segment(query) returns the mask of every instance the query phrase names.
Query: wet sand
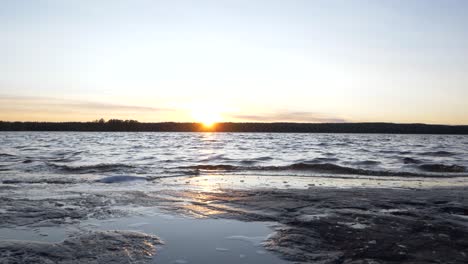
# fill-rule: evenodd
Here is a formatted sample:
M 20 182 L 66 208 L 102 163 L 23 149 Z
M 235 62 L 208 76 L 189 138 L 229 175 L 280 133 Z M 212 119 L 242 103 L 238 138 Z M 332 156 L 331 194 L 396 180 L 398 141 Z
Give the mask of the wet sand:
M 129 182 L 80 184 L 0 184 L 0 247 L 2 263 L 21 263 L 30 258 L 39 263 L 76 263 L 87 261 L 122 263 L 208 263 L 218 263 L 226 258 L 226 263 L 235 263 L 235 256 L 240 262 L 270 263 L 286 261 L 299 263 L 468 263 L 468 188 L 464 179 L 405 179 L 381 180 L 372 177 L 347 179 L 339 178 L 334 179 L 309 177 L 299 178 L 288 177 L 200 175 L 196 177 L 182 177 Z M 199 247 L 186 257 L 182 257 L 191 243 L 198 244 L 208 237 L 217 243 Z M 161 222 L 157 215 L 180 217 L 188 220 Z M 222 231 L 223 227 L 238 226 L 234 233 L 225 235 Z M 212 252 L 213 258 L 196 259 L 197 253 Z M 63 248 L 69 251 L 66 256 L 49 250 Z M 237 245 L 227 243 L 230 237 L 245 242 Z M 221 228 L 210 229 L 207 221 L 212 221 Z M 190 228 L 204 231 L 190 235 Z M 257 242 L 252 244 L 252 237 L 257 237 Z M 191 237 L 192 242 L 181 244 Z M 266 257 L 259 256 L 265 251 Z M 89 246 L 99 243 L 99 247 Z

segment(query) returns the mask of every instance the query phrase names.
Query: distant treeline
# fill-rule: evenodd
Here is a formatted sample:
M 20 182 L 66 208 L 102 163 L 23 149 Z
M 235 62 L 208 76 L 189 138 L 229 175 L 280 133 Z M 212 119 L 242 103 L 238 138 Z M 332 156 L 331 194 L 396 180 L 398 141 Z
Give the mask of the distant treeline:
M 203 131 L 226 132 L 254 132 L 297 133 L 380 133 L 403 134 L 468 134 L 468 126 L 429 125 L 423 124 L 406 124 L 384 123 L 219 123 L 210 128 L 205 127 L 199 123 L 182 123 L 172 122 L 150 123 L 144 123 L 133 120 L 123 120 L 113 119 L 106 121 L 102 119 L 90 122 L 8 122 L 0 121 L 0 131 L 109 131 L 121 131 L 150 132 L 199 132 Z

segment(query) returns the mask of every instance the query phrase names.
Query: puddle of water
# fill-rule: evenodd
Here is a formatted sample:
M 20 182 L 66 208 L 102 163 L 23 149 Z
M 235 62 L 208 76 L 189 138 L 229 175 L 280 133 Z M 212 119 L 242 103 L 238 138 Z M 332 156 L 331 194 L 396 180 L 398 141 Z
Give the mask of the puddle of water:
M 99 230 L 132 230 L 159 236 L 165 243 L 158 251 L 152 263 L 165 264 L 183 263 L 200 264 L 220 263 L 227 264 L 250 263 L 280 264 L 288 263 L 271 252 L 265 251 L 261 244 L 273 231 L 270 227 L 271 223 L 259 222 L 247 222 L 219 219 L 199 219 L 171 216 L 158 214 L 153 216 L 139 216 L 120 218 L 109 221 L 87 221 Z
M 281 259 L 273 253 L 265 250 L 261 244 L 273 231 L 271 227 L 274 223 L 262 222 L 244 222 L 235 220 L 181 217 L 161 213 L 152 209 L 151 212 L 145 211 L 144 215 L 98 220 L 94 219 L 81 222 L 79 226 L 34 227 L 30 228 L 0 228 L 0 240 L 8 239 L 19 240 L 53 242 L 59 242 L 65 239 L 70 235 L 77 232 L 85 232 L 89 230 L 126 230 L 137 231 L 158 236 L 166 243 L 159 248 L 152 262 L 159 264 L 181 264 L 185 263 L 198 264 L 216 264 L 220 263 L 227 264 L 252 263 L 261 264 L 284 264 L 288 262 Z

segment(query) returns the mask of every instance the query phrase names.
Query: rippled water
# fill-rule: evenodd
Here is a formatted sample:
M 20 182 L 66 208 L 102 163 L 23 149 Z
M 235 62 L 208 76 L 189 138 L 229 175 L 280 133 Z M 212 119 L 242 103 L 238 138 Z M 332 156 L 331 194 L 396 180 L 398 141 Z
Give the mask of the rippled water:
M 1 132 L 0 137 L 0 180 L 4 183 L 38 182 L 42 181 L 56 183 L 100 178 L 104 182 L 135 180 L 183 175 L 198 175 L 215 171 L 230 174 L 255 173 L 259 175 L 319 175 L 323 176 L 350 175 L 400 176 L 409 177 L 416 176 L 441 177 L 468 176 L 468 137 L 451 135 L 394 135 L 372 134 L 299 134 L 249 133 L 91 133 L 59 132 Z

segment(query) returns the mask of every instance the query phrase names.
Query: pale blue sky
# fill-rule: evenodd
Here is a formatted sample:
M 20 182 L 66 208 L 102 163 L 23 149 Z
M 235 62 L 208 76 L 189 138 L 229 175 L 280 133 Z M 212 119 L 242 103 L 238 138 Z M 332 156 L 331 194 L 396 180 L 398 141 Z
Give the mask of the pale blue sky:
M 357 1 L 346 0 L 300 1 L 287 0 L 243 1 L 126 1 L 0 0 L 0 120 L 89 120 L 101 117 L 130 118 L 145 121 L 192 121 L 194 111 L 217 112 L 226 121 L 374 121 L 468 124 L 468 1 L 445 0 Z

